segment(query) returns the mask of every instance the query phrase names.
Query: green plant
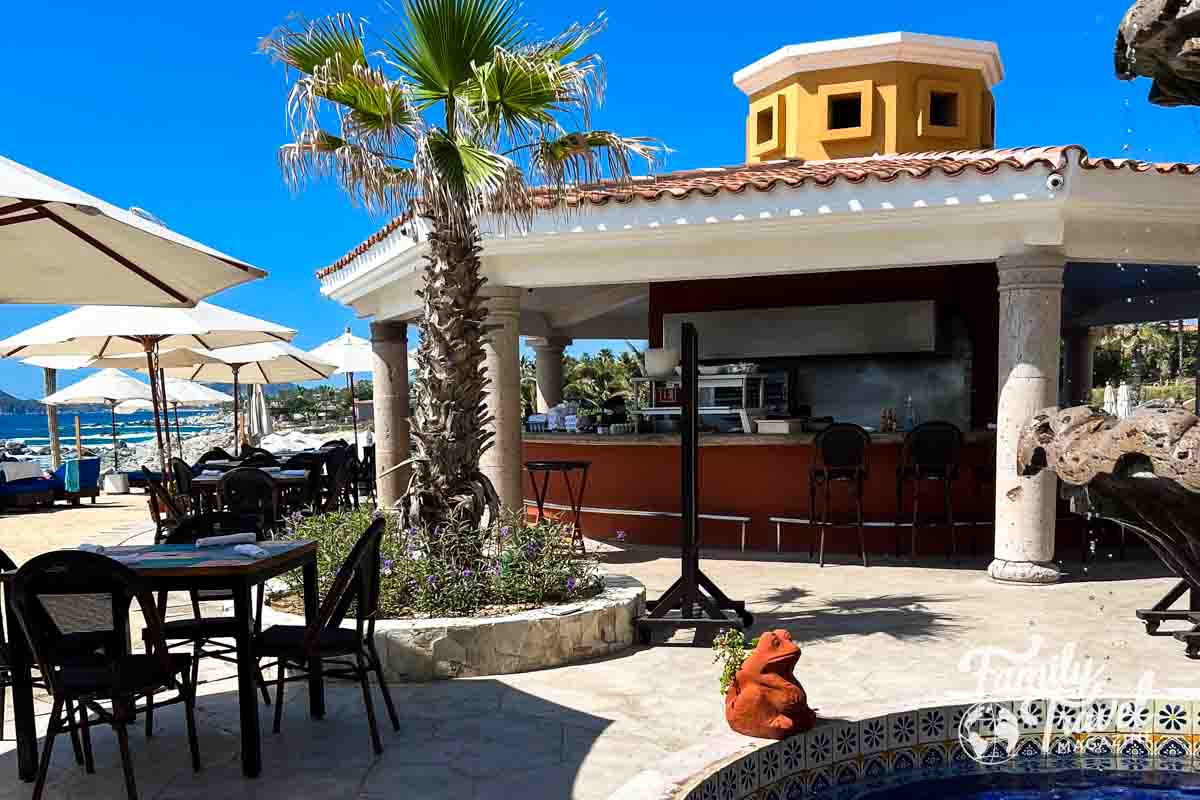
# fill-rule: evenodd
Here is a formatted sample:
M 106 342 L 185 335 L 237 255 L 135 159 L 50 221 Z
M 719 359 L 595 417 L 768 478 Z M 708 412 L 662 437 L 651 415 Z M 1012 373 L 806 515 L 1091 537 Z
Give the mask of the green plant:
M 746 658 L 747 650 L 757 647 L 758 639 L 754 639 L 747 645 L 744 634 L 741 629 L 728 629 L 719 634 L 713 639 L 714 663 L 722 663 L 722 672 L 719 683 L 721 695 L 724 696 Z
M 490 605 L 544 605 L 586 598 L 599 592 L 603 584 L 595 559 L 568 551 L 570 528 L 552 520 L 523 525 L 515 515 L 499 521 L 484 533 L 461 524 L 432 528 L 402 527 L 397 515 L 388 515 L 387 527 L 381 544 L 380 617 L 395 618 L 415 616 L 469 616 Z M 374 508 L 358 509 L 290 519 L 284 538 L 318 541 L 318 583 L 323 596 L 352 547 L 374 518 Z M 282 576 L 292 592 L 302 591 L 302 576 L 293 572 Z M 481 550 L 479 540 L 489 543 Z
M 603 17 L 588 25 L 572 25 L 556 37 L 540 41 L 517 15 L 517 0 L 401 0 L 402 23 L 368 49 L 365 24 L 344 13 L 312 22 L 298 18 L 263 39 L 261 49 L 286 65 L 295 78 L 286 101 L 294 140 L 280 148 L 278 156 L 284 177 L 294 188 L 315 177 L 333 177 L 355 201 L 373 211 L 398 212 L 408 225 L 420 217 L 428 222 L 421 303 L 421 335 L 415 358 L 415 402 L 411 410 L 412 478 L 402 504 L 403 522 L 432 528 L 497 518 L 499 499 L 479 463 L 493 435 L 486 422 L 487 376 L 483 370 L 487 309 L 482 292 L 480 218 L 486 216 L 490 225 L 525 227 L 538 210 L 569 210 L 574 188 L 606 177 L 623 184 L 631 180 L 631 159 L 652 160 L 658 148 L 653 141 L 590 128 L 591 110 L 602 94 L 603 74 L 599 57 L 584 50 L 604 26 Z

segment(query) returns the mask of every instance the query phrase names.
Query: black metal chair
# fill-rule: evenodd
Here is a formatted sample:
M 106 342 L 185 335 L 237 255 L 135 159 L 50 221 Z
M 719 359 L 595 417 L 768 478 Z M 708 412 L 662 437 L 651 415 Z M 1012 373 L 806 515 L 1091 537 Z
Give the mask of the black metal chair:
M 278 659 L 277 681 L 273 732 L 280 732 L 284 695 L 284 684 L 289 681 L 307 680 L 309 661 L 320 660 L 322 676 L 357 681 L 361 686 L 374 752 L 379 755 L 383 750 L 370 691 L 370 673 L 375 672 L 394 730 L 399 730 L 399 722 L 374 642 L 375 617 L 379 609 L 380 542 L 385 530 L 385 518 L 379 515 L 358 540 L 339 570 L 322 604 L 317 618 L 305 626 L 271 626 L 256 637 L 256 653 L 262 657 Z M 352 604 L 355 612 L 355 629 L 343 628 L 342 624 Z M 300 674 L 288 676 L 289 667 Z
M 344 439 L 338 439 L 334 440 L 331 440 L 321 445 L 319 449 L 323 450 L 333 448 L 345 448 L 349 446 L 349 443 Z
M 184 705 L 193 770 L 200 768 L 194 709 L 195 691 L 189 680 L 190 655 L 168 653 L 159 617 L 149 592 L 132 570 L 107 556 L 79 551 L 55 551 L 35 557 L 19 569 L 13 579 L 13 607 L 39 668 L 54 698 L 33 793 L 34 800 L 42 797 L 56 735 L 63 732 L 77 732 L 82 741 L 84 767 L 89 774 L 94 772 L 90 734 L 91 716 L 113 728 L 118 740 L 128 798 L 136 800 L 137 795 L 126 727 L 137 719 L 136 699 L 159 691 L 176 690 L 176 697 L 155 703 L 159 707 L 179 702 Z M 130 606 L 136 598 L 149 631 L 146 653 L 128 653 L 128 621 Z M 80 662 L 72 637 L 82 633 L 99 637 L 95 662 Z M 78 723 L 64 709 L 72 703 L 80 706 Z
M 280 495 L 277 482 L 262 470 L 256 467 L 240 467 L 224 474 L 218 482 L 217 491 L 219 510 L 245 517 L 252 517 L 258 521 L 258 530 L 265 532 L 274 530 L 279 520 L 279 507 Z
M 362 451 L 363 455 L 359 462 L 355 477 L 356 488 L 359 496 L 374 500 L 376 496 L 376 473 L 375 444 L 363 446 Z
M 303 486 L 283 489 L 284 514 L 294 511 L 309 512 L 315 511 L 320 505 L 324 479 L 323 474 L 324 458 L 318 454 L 302 453 L 291 456 L 282 466 L 283 471 L 293 471 L 306 470 L 309 478 Z
M 240 456 L 243 460 L 257 454 L 275 458 L 274 454 L 263 448 L 255 446 L 247 446 L 242 448 Z
M 198 459 L 197 464 L 201 465 L 211 461 L 217 460 L 228 461 L 234 460 L 233 456 L 223 449 L 219 447 L 214 447 L 209 450 Z
M 210 658 L 236 664 L 236 646 L 231 642 L 223 642 L 218 640 L 235 638 L 237 621 L 234 617 L 203 617 L 200 606 L 201 602 L 232 601 L 233 592 L 222 589 L 203 589 L 189 591 L 193 614 L 192 618 L 166 621 L 161 624 L 162 635 L 171 647 L 192 646 L 192 664 L 191 681 L 193 686 L 198 686 L 200 658 Z M 260 541 L 263 537 L 256 517 L 220 512 L 191 517 L 183 522 L 167 535 L 165 544 L 194 544 L 200 538 L 238 533 L 253 532 Z M 265 588 L 260 583 L 257 594 L 256 631 L 260 631 Z M 157 607 L 160 618 L 166 617 L 167 592 L 159 591 L 157 598 Z M 260 665 L 258 682 L 265 704 L 270 705 L 271 700 Z M 151 737 L 153 730 L 153 710 L 149 709 L 146 716 L 146 736 Z M 148 629 L 143 632 L 143 636 L 150 634 Z
M 254 449 L 250 453 L 243 458 L 240 464 L 241 467 L 280 467 L 280 462 L 276 456 L 264 450 Z
M 920 486 L 923 481 L 937 482 L 942 485 L 945 516 L 944 523 L 949 527 L 950 541 L 947 557 L 956 556 L 958 552 L 952 493 L 953 482 L 958 479 L 964 435 L 956 425 L 941 421 L 931 421 L 919 425 L 906 435 L 903 445 L 900 463 L 897 468 L 897 512 L 896 553 L 900 555 L 900 526 L 904 517 L 903 498 L 905 485 L 911 484 L 913 489 L 912 530 L 910 556 L 915 558 L 917 554 L 917 530 L 920 525 Z M 936 525 L 938 520 L 931 520 L 930 525 Z
M 847 423 L 837 423 L 823 430 L 815 439 L 815 452 L 822 462 L 810 465 L 810 515 L 813 524 L 819 526 L 819 563 L 823 568 L 824 560 L 826 529 L 830 527 L 847 527 L 832 520 L 831 489 L 835 482 L 845 483 L 849 488 L 855 503 L 856 521 L 853 527 L 857 528 L 863 565 L 868 566 L 865 537 L 863 502 L 864 493 L 863 486 L 868 473 L 868 452 L 871 439 L 869 433 L 860 426 Z M 823 487 L 823 501 L 820 516 L 816 513 L 818 489 Z M 810 559 L 812 556 L 812 543 L 810 539 Z
M 152 519 L 156 526 L 154 539 L 156 544 L 161 542 L 166 532 L 174 528 L 187 517 L 187 510 L 183 508 L 157 478 L 143 465 L 142 472 L 146 477 L 149 507 Z
M 337 510 L 345 500 L 346 488 L 351 476 L 347 469 L 347 465 L 350 461 L 352 456 L 348 447 L 338 445 L 321 449 L 324 457 L 324 470 L 323 495 L 321 505 L 322 510 Z
M 12 684 L 11 655 L 10 649 L 11 645 L 4 637 L 2 628 L 0 628 L 0 735 L 3 731 L 6 713 L 6 702 L 7 690 Z M 15 571 L 18 567 L 7 554 L 0 550 L 0 571 L 6 572 Z M 10 636 L 16 636 L 19 632 L 11 631 Z

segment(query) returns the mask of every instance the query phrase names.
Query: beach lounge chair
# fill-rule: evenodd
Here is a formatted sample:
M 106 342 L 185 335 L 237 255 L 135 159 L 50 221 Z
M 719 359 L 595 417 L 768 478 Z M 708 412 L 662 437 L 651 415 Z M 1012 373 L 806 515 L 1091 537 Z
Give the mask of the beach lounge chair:
M 63 463 L 51 475 L 50 480 L 53 485 L 55 500 L 69 500 L 72 505 L 79 505 L 82 498 L 89 497 L 94 505 L 99 492 L 101 462 L 99 458 L 88 458 L 80 460 L 72 459 Z
M 7 461 L 0 461 L 0 508 L 19 507 L 31 507 L 52 504 L 54 500 L 54 487 L 51 481 L 41 476 L 20 477 L 10 481 L 5 470 L 5 464 L 20 464 L 24 467 L 23 462 Z

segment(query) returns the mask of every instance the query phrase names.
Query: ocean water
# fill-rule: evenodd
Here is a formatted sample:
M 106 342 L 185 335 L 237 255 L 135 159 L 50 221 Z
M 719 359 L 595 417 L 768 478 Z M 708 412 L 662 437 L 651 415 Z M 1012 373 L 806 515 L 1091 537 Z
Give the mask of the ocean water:
M 110 412 L 105 411 L 76 414 L 68 409 L 59 409 L 60 440 L 64 449 L 73 448 L 75 441 L 75 418 L 79 417 L 82 445 L 100 453 L 112 450 L 112 428 Z M 47 416 L 31 414 L 26 415 L 0 415 L 0 441 L 20 441 L 35 450 L 49 445 Z M 127 415 L 117 415 L 117 438 L 132 446 L 151 441 L 155 436 L 151 411 L 145 411 Z M 196 418 L 212 414 L 210 409 L 179 410 L 179 431 L 184 437 L 209 430 L 210 426 L 198 424 Z M 48 467 L 49 456 L 36 457 L 32 459 Z M 173 411 L 171 412 L 172 436 L 175 432 Z

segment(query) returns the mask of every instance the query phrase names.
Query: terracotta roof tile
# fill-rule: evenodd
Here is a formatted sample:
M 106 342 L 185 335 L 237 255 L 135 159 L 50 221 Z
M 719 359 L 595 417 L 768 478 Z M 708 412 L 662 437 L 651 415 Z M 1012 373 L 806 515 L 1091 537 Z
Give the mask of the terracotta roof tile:
M 682 199 L 695 195 L 711 197 L 721 193 L 741 193 L 749 190 L 768 192 L 781 185 L 794 188 L 807 184 L 828 186 L 839 180 L 860 183 L 870 180 L 890 182 L 902 177 L 921 179 L 937 173 L 952 177 L 968 172 L 987 175 L 1004 168 L 1022 171 L 1039 166 L 1054 170 L 1066 169 L 1074 153 L 1080 168 L 1191 175 L 1200 174 L 1200 164 L 1176 163 L 1153 163 L 1127 159 L 1091 158 L 1082 146 L 1068 145 L 985 150 L 912 153 L 832 160 L 786 160 L 682 171 L 635 179 L 632 183 L 598 183 L 556 196 L 544 193 L 535 197 L 539 209 L 548 210 L 561 204 L 602 206 L 609 203 L 654 202 L 664 197 Z M 317 273 L 319 279 L 336 272 L 404 224 L 408 218 L 397 218 L 337 261 Z

